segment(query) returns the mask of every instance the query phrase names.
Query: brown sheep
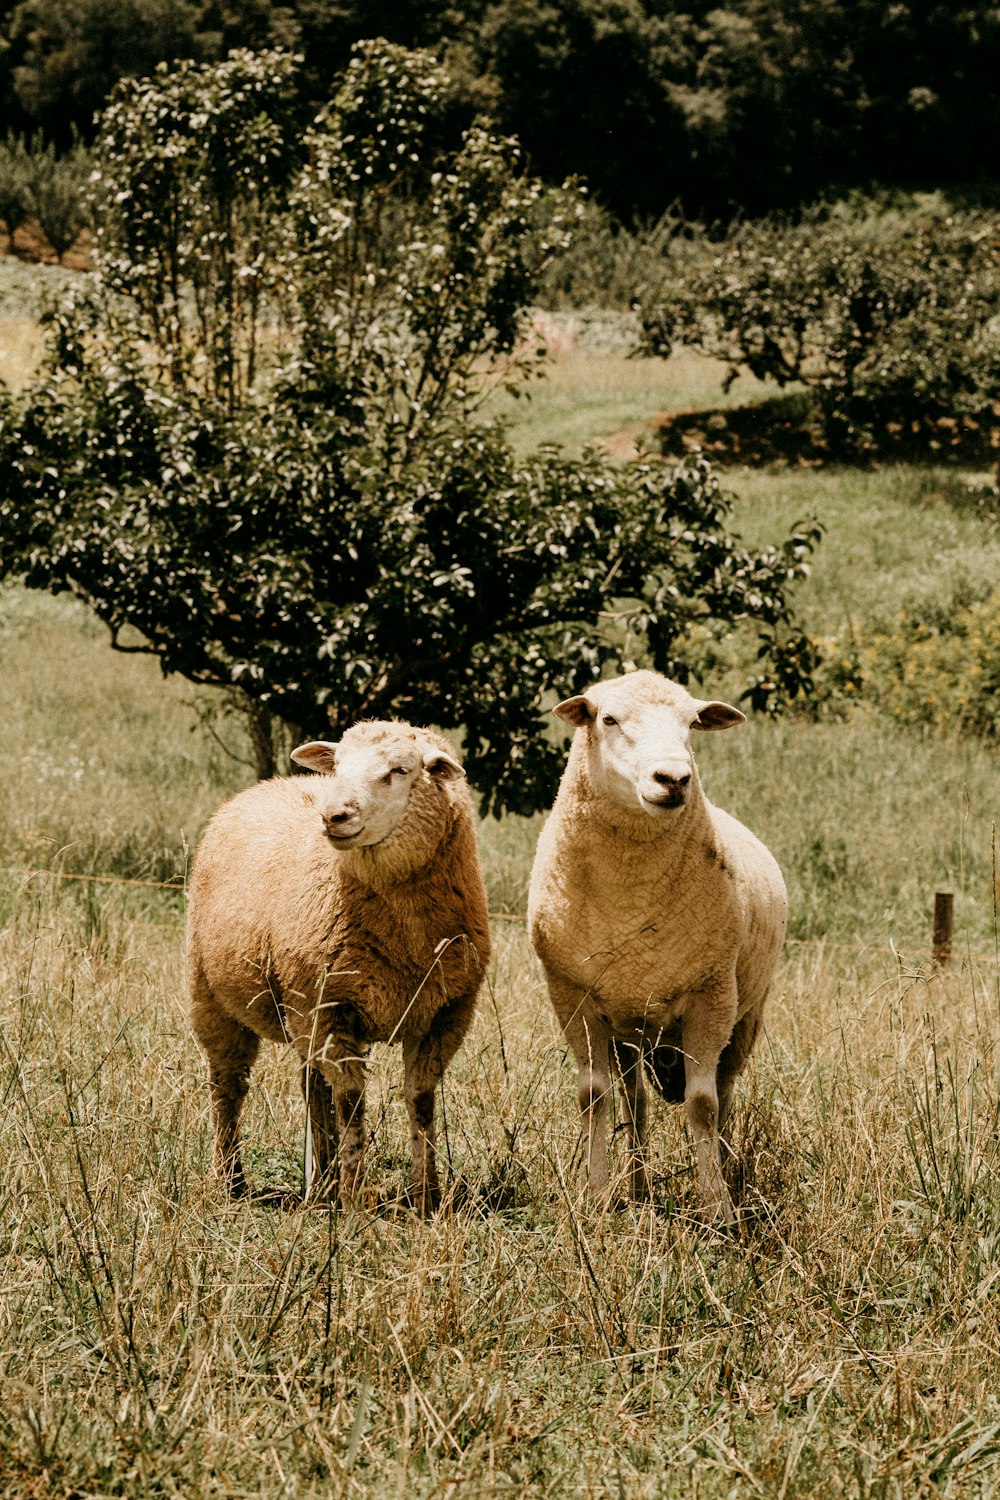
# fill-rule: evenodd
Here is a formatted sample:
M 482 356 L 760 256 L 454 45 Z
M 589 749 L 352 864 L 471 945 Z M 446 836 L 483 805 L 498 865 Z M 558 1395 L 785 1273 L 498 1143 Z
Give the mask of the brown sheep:
M 194 1031 L 209 1061 L 217 1170 L 232 1197 L 246 1192 L 238 1142 L 239 1120 L 261 1039 L 292 1044 L 299 1056 L 320 1187 L 338 1186 L 342 1204 L 355 1198 L 363 1172 L 365 1061 L 372 1042 L 399 1042 L 402 1048 L 412 1148 L 414 1202 L 426 1213 L 439 1202 L 434 1123 L 434 1092 L 469 1026 L 490 950 L 487 908 L 464 772 L 440 735 L 400 722 L 370 721 L 353 726 L 338 743 L 312 742 L 293 751 L 293 760 L 323 774 L 264 781 L 238 794 L 213 816 L 199 844 L 190 882 L 188 924 L 189 987 Z

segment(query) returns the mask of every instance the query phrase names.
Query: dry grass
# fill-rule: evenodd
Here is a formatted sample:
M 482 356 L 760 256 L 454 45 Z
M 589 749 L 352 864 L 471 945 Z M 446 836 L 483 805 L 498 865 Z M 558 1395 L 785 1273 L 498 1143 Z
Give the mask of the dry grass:
M 44 341 L 36 320 L 29 317 L 9 317 L 0 320 L 0 381 L 16 391 L 27 384 L 37 369 L 41 360 Z
M 223 1204 L 209 1178 L 204 1071 L 180 1007 L 179 915 L 170 905 L 135 913 L 131 891 L 111 890 L 96 908 L 75 890 L 22 886 L 0 946 L 3 1002 L 2 1369 L 0 1479 L 9 1494 L 436 1494 L 461 1483 L 466 1494 L 650 1495 L 989 1494 L 1000 1451 L 1000 1209 L 996 967 L 965 968 L 942 980 L 884 957 L 790 949 L 780 975 L 764 1041 L 741 1099 L 735 1176 L 744 1222 L 734 1239 L 695 1222 L 688 1146 L 676 1111 L 654 1110 L 656 1206 L 592 1215 L 579 1203 L 573 1080 L 519 924 L 499 923 L 491 992 L 445 1088 L 446 1151 L 465 1201 L 429 1224 L 375 1204 L 375 1192 L 401 1186 L 405 1137 L 397 1055 L 380 1058 L 373 1098 L 372 1203 L 354 1215 Z M 303 1132 L 289 1060 L 271 1052 L 255 1083 L 247 1119 L 248 1166 L 258 1187 L 298 1181 Z
M 44 334 L 39 320 L 49 301 L 59 296 L 65 287 L 73 283 L 79 273 L 59 266 L 27 265 L 12 256 L 0 254 L 0 381 L 16 391 L 26 386 L 38 368 L 44 351 Z

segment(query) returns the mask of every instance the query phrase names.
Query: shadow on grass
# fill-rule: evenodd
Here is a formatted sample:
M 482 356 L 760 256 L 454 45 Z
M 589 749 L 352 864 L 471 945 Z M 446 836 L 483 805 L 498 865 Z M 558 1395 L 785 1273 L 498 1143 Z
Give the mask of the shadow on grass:
M 664 456 L 679 458 L 699 449 L 722 465 L 820 467 L 837 461 L 869 466 L 887 461 L 939 465 L 946 462 L 968 465 L 996 464 L 1000 458 L 1000 409 L 995 410 L 992 421 L 975 422 L 972 418 L 943 416 L 911 424 L 879 420 L 870 434 L 849 452 L 834 448 L 824 431 L 820 412 L 806 393 L 798 392 L 739 407 L 665 412 L 651 422 Z

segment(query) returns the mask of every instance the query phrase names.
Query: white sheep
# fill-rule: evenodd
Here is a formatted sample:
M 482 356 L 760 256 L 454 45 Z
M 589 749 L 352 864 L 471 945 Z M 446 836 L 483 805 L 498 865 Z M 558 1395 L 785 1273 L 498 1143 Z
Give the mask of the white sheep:
M 701 1201 L 707 1216 L 732 1224 L 735 1218 L 720 1166 L 720 1133 L 726 1131 L 733 1085 L 751 1052 L 784 937 L 788 903 L 782 874 L 767 848 L 737 820 L 705 799 L 690 748 L 690 730 L 721 730 L 746 722 L 741 711 L 721 702 L 696 700 L 684 688 L 653 672 L 639 671 L 595 685 L 554 710 L 577 729 L 554 807 L 540 837 L 529 888 L 530 935 L 546 972 L 550 997 L 579 1068 L 579 1097 L 587 1143 L 591 1193 L 600 1200 L 610 1191 L 605 1119 L 613 1060 L 621 1080 L 630 1138 L 632 1193 L 646 1194 L 644 1057 L 663 1096 L 685 1104 L 694 1139 Z
M 189 988 L 194 1031 L 209 1061 L 217 1169 L 233 1197 L 246 1191 L 238 1143 L 238 1122 L 261 1039 L 292 1044 L 299 1056 L 320 1183 L 332 1188 L 338 1167 L 341 1202 L 355 1198 L 363 1170 L 365 1056 L 373 1041 L 401 1043 L 412 1147 L 414 1201 L 425 1212 L 439 1201 L 434 1124 L 434 1090 L 468 1029 L 489 953 L 487 908 L 464 772 L 440 735 L 399 722 L 370 721 L 352 727 L 338 743 L 310 742 L 292 752 L 295 762 L 324 774 L 264 781 L 238 794 L 215 814 L 200 841 L 190 881 L 188 927 Z

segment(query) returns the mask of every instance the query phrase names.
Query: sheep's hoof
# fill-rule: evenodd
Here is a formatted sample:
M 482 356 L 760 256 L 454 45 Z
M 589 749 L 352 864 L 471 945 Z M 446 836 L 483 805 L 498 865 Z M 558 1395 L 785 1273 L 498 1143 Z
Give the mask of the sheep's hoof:
M 415 1184 L 410 1187 L 408 1196 L 411 1206 L 421 1217 L 428 1218 L 432 1217 L 440 1210 L 442 1200 L 440 1188 L 436 1185 L 430 1186 L 420 1186 Z
M 589 1218 L 596 1218 L 600 1219 L 625 1211 L 630 1207 L 631 1201 L 625 1193 L 616 1193 L 609 1188 L 600 1194 L 589 1192 L 585 1195 L 582 1206 L 583 1213 Z
M 365 1194 L 358 1190 L 347 1192 L 341 1189 L 338 1197 L 331 1197 L 330 1202 L 331 1206 L 337 1207 L 342 1214 L 348 1214 L 354 1212 L 362 1212 L 366 1210 Z
M 302 1199 L 303 1204 L 308 1207 L 319 1206 L 323 1207 L 336 1206 L 339 1195 L 339 1186 L 336 1170 L 327 1169 L 323 1171 L 315 1171 L 310 1177 L 306 1184 Z
M 737 1226 L 737 1218 L 728 1194 L 723 1198 L 719 1198 L 702 1205 L 701 1216 L 704 1222 L 719 1230 L 735 1230 Z
M 295 1212 L 308 1205 L 300 1192 L 291 1187 L 274 1187 L 249 1194 L 249 1201 L 256 1206 L 273 1209 L 287 1213 Z
M 250 1195 L 245 1176 L 239 1151 L 226 1154 L 216 1153 L 214 1164 L 216 1179 L 227 1197 L 232 1200 L 243 1199 Z
M 592 1173 L 586 1179 L 584 1194 L 584 1202 L 588 1210 L 592 1212 L 599 1212 L 608 1209 L 615 1202 L 615 1195 L 612 1184 L 607 1175 L 599 1176 Z

